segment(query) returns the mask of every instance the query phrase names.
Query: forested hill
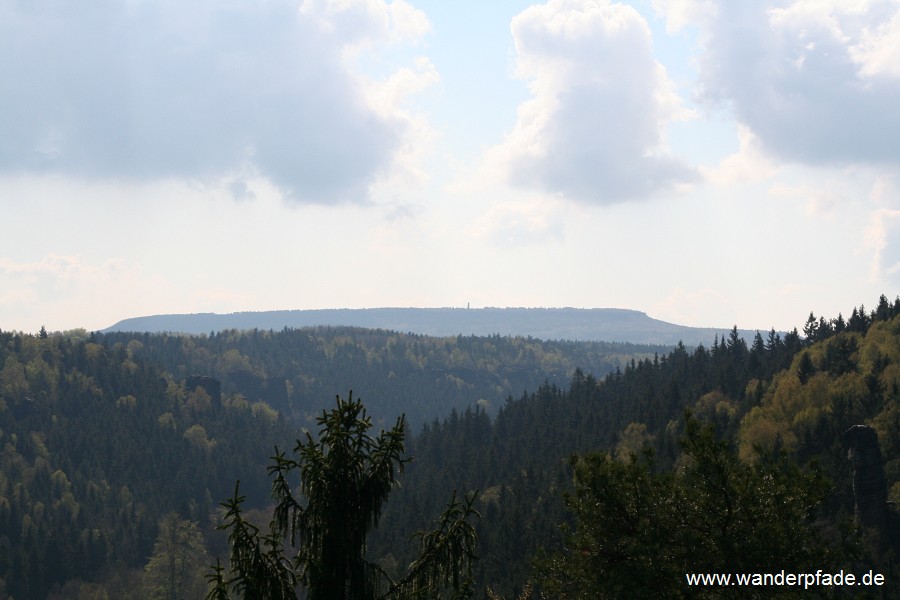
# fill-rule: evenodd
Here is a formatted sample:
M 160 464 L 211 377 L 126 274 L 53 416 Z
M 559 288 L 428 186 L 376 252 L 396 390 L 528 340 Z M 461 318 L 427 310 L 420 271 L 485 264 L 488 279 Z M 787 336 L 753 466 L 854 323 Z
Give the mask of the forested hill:
M 159 524 L 164 515 L 175 514 L 185 522 L 196 522 L 209 543 L 216 541 L 209 523 L 219 502 L 233 492 L 235 481 L 241 479 L 241 491 L 259 503 L 265 500 L 269 487 L 264 468 L 275 444 L 285 447 L 295 439 L 296 431 L 268 405 L 231 394 L 222 394 L 211 385 L 201 387 L 176 378 L 122 345 L 58 335 L 31 336 L 0 332 L 0 598 L 23 600 L 86 598 L 157 598 L 141 585 L 141 572 L 154 552 Z M 197 553 L 200 582 L 210 559 L 205 551 Z
M 439 338 L 359 328 L 324 328 L 270 331 L 225 331 L 210 335 L 189 335 L 69 332 L 32 335 L 0 331 L 0 598 L 31 600 L 108 597 L 144 599 L 159 597 L 163 533 L 177 531 L 191 548 L 192 589 L 201 585 L 212 555 L 222 556 L 225 541 L 214 529 L 217 505 L 231 495 L 238 480 L 251 508 L 264 507 L 269 486 L 265 465 L 275 446 L 286 449 L 302 436 L 301 425 L 315 430 L 314 418 L 352 388 L 365 402 L 379 427 L 406 412 L 411 431 L 420 431 L 422 423 L 474 406 L 496 412 L 508 396 L 539 387 L 544 381 L 564 386 L 578 365 L 600 375 L 627 367 L 630 361 L 668 350 L 664 347 L 595 342 L 553 342 L 500 336 Z M 202 598 L 200 593 L 185 593 L 177 597 Z
M 198 375 L 216 378 L 225 393 L 241 395 L 252 402 L 264 401 L 299 426 L 313 427 L 314 418 L 333 401 L 335 394 L 353 389 L 365 400 L 367 408 L 377 422 L 390 424 L 399 414 L 405 414 L 411 430 L 418 431 L 424 423 L 477 404 L 493 416 L 507 398 L 547 383 L 565 385 L 577 367 L 598 377 L 625 367 L 629 361 L 668 351 L 670 347 L 601 342 L 546 341 L 517 337 L 454 336 L 445 338 L 348 327 L 319 327 L 301 329 L 267 330 L 227 330 L 207 335 L 186 335 L 118 333 L 94 334 L 94 340 L 105 345 L 126 347 L 132 356 L 161 367 L 179 381 Z
M 720 594 L 713 588 L 688 594 L 681 581 L 687 571 L 790 569 L 873 568 L 889 577 L 893 588 L 887 595 L 857 593 L 838 597 L 900 598 L 900 569 L 894 553 L 900 551 L 900 514 L 877 546 L 866 546 L 865 537 L 846 533 L 854 511 L 853 470 L 842 434 L 853 425 L 870 425 L 879 437 L 889 497 L 900 506 L 900 298 L 891 303 L 883 295 L 875 311 L 854 308 L 849 319 L 810 316 L 802 330 L 743 339 L 735 332 L 709 348 L 679 346 L 667 354 L 631 362 L 624 370 L 599 379 L 578 371 L 567 388 L 548 384 L 507 403 L 494 420 L 475 408 L 430 425 L 410 446 L 415 457 L 372 545 L 372 557 L 388 565 L 406 564 L 410 556 L 396 553 L 403 532 L 425 526 L 419 515 L 433 513 L 450 491 L 481 490 L 478 580 L 508 598 L 517 598 L 528 580 L 549 585 L 561 577 L 570 591 L 565 598 L 666 597 L 776 597 Z M 534 557 L 564 548 L 560 523 L 572 528 L 584 514 L 565 511 L 564 494 L 572 494 L 573 473 L 567 458 L 573 454 L 601 453 L 579 463 L 593 465 L 582 477 L 587 483 L 569 502 L 582 497 L 594 521 L 581 523 L 585 536 L 565 544 L 592 550 L 557 554 L 549 571 L 534 570 Z M 719 440 L 707 456 L 715 454 L 714 475 L 690 474 L 698 452 L 685 456 L 685 410 L 701 422 L 714 425 Z M 713 538 L 689 537 L 706 530 L 717 532 Z M 649 587 L 644 594 L 635 591 L 640 580 Z M 644 463 L 642 448 L 648 448 L 653 458 Z M 799 503 L 788 510 L 790 497 Z
M 729 329 L 687 327 L 662 321 L 635 310 L 603 308 L 586 309 L 566 308 L 373 308 L 365 309 L 288 310 L 284 311 L 159 315 L 124 319 L 105 331 L 204 333 L 233 329 L 240 330 L 276 330 L 317 326 L 350 326 L 406 332 L 440 337 L 462 335 L 488 336 L 492 335 L 532 337 L 547 340 L 573 340 L 623 342 L 675 346 L 679 341 L 688 346 L 711 345 L 715 338 L 728 335 Z M 756 332 L 741 330 L 740 334 L 748 339 Z

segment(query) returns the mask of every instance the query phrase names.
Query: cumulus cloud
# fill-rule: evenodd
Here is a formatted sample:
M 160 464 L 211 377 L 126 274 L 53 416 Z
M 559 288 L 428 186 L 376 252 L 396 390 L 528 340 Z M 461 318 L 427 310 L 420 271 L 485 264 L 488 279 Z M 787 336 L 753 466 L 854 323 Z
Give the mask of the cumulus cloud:
M 870 215 L 869 225 L 864 233 L 864 246 L 871 252 L 870 279 L 883 285 L 887 284 L 897 286 L 900 282 L 900 208 L 900 188 L 897 184 L 896 175 L 882 175 L 876 178 L 870 193 L 870 201 L 878 207 Z
M 536 244 L 563 240 L 563 225 L 559 203 L 540 198 L 526 200 L 508 201 L 496 203 L 483 215 L 473 223 L 470 232 L 475 238 L 484 239 L 495 245 L 517 247 L 527 244 Z
M 876 281 L 889 283 L 895 285 L 900 284 L 900 210 L 880 209 L 873 214 L 871 224 L 866 234 L 866 242 L 873 252 L 871 267 L 871 278 Z
M 694 178 L 694 172 L 664 151 L 663 128 L 669 121 L 688 117 L 665 71 L 653 56 L 650 30 L 645 20 L 632 7 L 601 0 L 551 0 L 546 3 L 529 7 L 513 19 L 511 28 L 515 43 L 517 75 L 527 81 L 533 97 L 518 107 L 518 121 L 503 143 L 490 151 L 489 160 L 500 166 L 512 184 L 558 194 L 577 201 L 607 204 L 645 197 Z
M 760 142 L 749 128 L 739 125 L 737 129 L 739 144 L 738 151 L 725 157 L 714 167 L 700 167 L 700 171 L 708 182 L 722 186 L 738 183 L 746 183 L 765 179 L 771 176 L 777 169 L 769 157 L 763 152 Z
M 406 99 L 425 90 L 440 80 L 436 67 L 425 57 L 415 59 L 413 68 L 401 68 L 383 81 L 373 83 L 367 87 L 367 97 L 371 106 L 386 119 L 394 120 L 406 134 L 394 150 L 392 169 L 381 174 L 370 186 L 371 195 L 376 198 L 392 197 L 397 189 L 418 189 L 429 177 L 421 164 L 431 151 L 438 137 L 436 130 L 423 114 L 405 109 Z M 394 199 L 388 204 L 397 204 Z
M 657 13 L 665 16 L 667 31 L 671 33 L 677 32 L 691 24 L 695 23 L 715 14 L 716 10 L 716 0 L 653 0 L 652 5 Z
M 216 178 L 247 171 L 271 180 L 288 198 L 305 202 L 365 201 L 372 182 L 393 168 L 395 155 L 411 142 L 409 120 L 401 109 L 373 105 L 366 80 L 351 67 L 353 53 L 419 37 L 430 27 L 424 14 L 403 1 L 273 0 L 269 2 L 201 0 L 187 3 L 102 0 L 84 5 L 48 0 L 0 0 L 0 89 L 0 172 L 54 172 L 76 177 L 113 179 Z
M 733 108 L 736 118 L 753 132 L 768 153 L 784 160 L 807 164 L 895 164 L 900 157 L 900 146 L 896 142 L 896 132 L 900 130 L 900 60 L 900 4 L 895 0 L 875 0 L 868 2 L 798 0 L 794 2 L 768 3 L 719 1 L 714 8 L 702 12 L 690 9 L 701 3 L 683 0 L 658 3 L 675 25 L 681 25 L 686 15 L 693 15 L 702 32 L 702 51 L 699 58 L 701 99 Z
M 857 43 L 850 48 L 851 57 L 859 65 L 861 75 L 865 77 L 877 77 L 881 75 L 900 79 L 900 7 L 890 19 L 864 27 Z

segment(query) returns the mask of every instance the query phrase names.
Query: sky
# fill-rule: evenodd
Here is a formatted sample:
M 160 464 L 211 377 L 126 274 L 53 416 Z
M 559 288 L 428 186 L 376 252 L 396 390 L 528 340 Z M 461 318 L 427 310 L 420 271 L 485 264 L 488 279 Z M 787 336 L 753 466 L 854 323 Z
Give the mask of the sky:
M 603 1 L 276 0 L 0 0 L 0 330 L 102 329 L 124 318 L 154 314 L 330 308 L 488 306 L 632 308 L 683 325 L 786 330 L 801 327 L 810 311 L 828 318 L 900 293 L 900 0 L 814 0 L 741 2 L 710 0 Z

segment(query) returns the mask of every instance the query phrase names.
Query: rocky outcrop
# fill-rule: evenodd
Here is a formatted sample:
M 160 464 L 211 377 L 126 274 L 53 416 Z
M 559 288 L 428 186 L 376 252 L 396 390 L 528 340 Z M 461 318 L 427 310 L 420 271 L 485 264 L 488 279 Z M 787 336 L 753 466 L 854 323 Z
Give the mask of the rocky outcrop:
M 200 375 L 193 375 L 188 377 L 185 383 L 185 387 L 188 392 L 192 392 L 199 387 L 203 388 L 215 404 L 221 403 L 221 382 L 217 379 L 212 377 Z
M 856 508 L 856 517 L 859 524 L 882 532 L 886 531 L 888 514 L 887 499 L 887 484 L 881 452 L 876 431 L 871 427 L 864 425 L 855 425 L 843 433 L 843 441 L 849 449 L 848 456 L 854 467 L 853 485 Z

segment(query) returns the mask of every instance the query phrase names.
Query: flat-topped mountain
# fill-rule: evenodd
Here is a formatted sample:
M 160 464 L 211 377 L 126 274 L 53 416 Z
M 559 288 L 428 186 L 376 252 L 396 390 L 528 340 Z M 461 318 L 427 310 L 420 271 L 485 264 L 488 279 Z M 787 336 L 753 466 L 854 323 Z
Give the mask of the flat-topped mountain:
M 721 338 L 729 333 L 729 329 L 689 327 L 670 323 L 649 317 L 646 313 L 634 310 L 609 308 L 578 309 L 571 308 L 370 308 L 366 309 L 333 309 L 244 312 L 225 314 L 206 313 L 145 316 L 125 319 L 110 327 L 106 331 L 202 333 L 232 329 L 245 330 L 249 329 L 274 330 L 320 326 L 353 326 L 435 336 L 478 335 L 529 336 L 542 339 L 621 342 L 674 345 L 681 341 L 688 346 L 711 345 L 717 335 Z M 739 330 L 749 344 L 756 331 Z

